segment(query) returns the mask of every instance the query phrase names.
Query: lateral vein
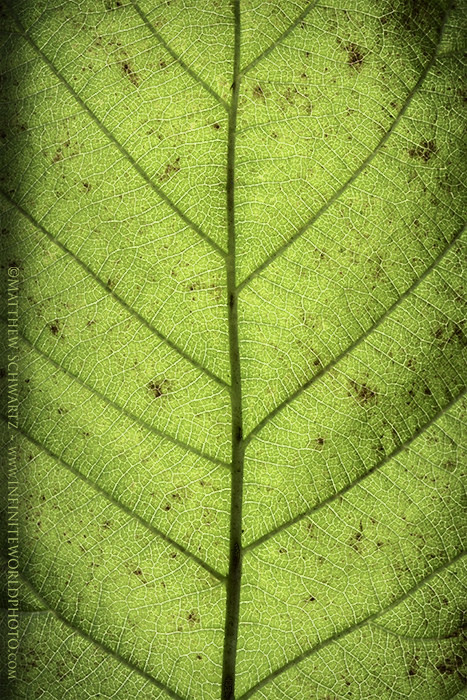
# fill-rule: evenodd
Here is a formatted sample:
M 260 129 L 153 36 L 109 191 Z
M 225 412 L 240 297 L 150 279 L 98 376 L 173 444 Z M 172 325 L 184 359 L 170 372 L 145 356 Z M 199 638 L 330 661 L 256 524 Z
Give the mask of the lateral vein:
M 240 291 L 248 285 L 253 279 L 259 275 L 273 262 L 279 257 L 297 240 L 306 233 L 348 189 L 377 155 L 388 140 L 409 108 L 411 103 L 438 57 L 438 52 L 447 22 L 448 13 L 447 13 L 439 34 L 437 46 L 431 58 L 426 65 L 414 86 L 408 95 L 401 109 L 389 128 L 375 147 L 352 174 L 308 221 L 299 228 L 290 238 L 244 279 L 238 287 Z
M 336 365 L 369 337 L 395 310 L 426 278 L 437 266 L 442 259 L 448 254 L 465 231 L 465 224 L 456 233 L 448 244 L 424 271 L 396 300 L 371 326 L 325 366 L 320 369 L 317 373 L 294 391 L 290 396 L 285 399 L 260 421 L 250 432 L 245 438 L 245 444 L 248 444 L 255 435 L 273 418 L 280 413 L 283 409 L 297 398 L 332 369 Z
M 198 370 L 203 373 L 222 387 L 229 389 L 229 384 L 223 379 L 204 366 L 182 349 L 173 341 L 155 327 L 104 282 L 94 271 L 69 248 L 48 231 L 48 229 L 19 204 L 13 200 L 9 194 L 0 188 L 0 194 L 39 230 L 53 243 L 61 250 L 75 261 L 102 289 L 119 303 L 126 311 L 137 319 L 140 323 Z
M 208 235 L 177 206 L 170 198 L 152 179 L 138 162 L 103 123 L 69 83 L 21 24 L 15 13 L 9 8 L 15 22 L 23 34 L 25 39 L 77 102 L 107 138 L 127 160 L 135 170 L 147 184 L 172 210 L 179 218 L 225 260 L 226 252 Z
M 410 589 L 396 599 L 384 609 L 371 614 L 357 623 L 353 624 L 298 655 L 288 662 L 275 670 L 266 676 L 246 692 L 240 696 L 237 700 L 247 700 L 257 691 L 289 669 L 320 651 L 334 642 L 344 638 L 351 633 L 374 621 L 379 617 L 393 609 L 417 592 L 420 588 L 442 572 L 457 562 L 464 556 L 464 552 L 459 552 L 453 559 L 443 564 L 439 567 L 433 570 Z
M 103 642 L 95 639 L 88 633 L 83 630 L 65 617 L 56 610 L 50 609 L 51 614 L 60 622 L 73 632 L 78 635 L 86 641 L 89 642 L 123 665 L 131 671 L 136 673 L 150 683 L 166 693 L 173 700 L 188 700 L 182 696 L 165 684 L 154 677 L 146 671 L 140 668 L 135 664 L 121 655 Z M 36 597 L 44 606 L 49 606 L 46 598 L 40 593 L 36 589 L 22 572 L 21 577 L 23 581 L 30 589 Z
M 79 479 L 97 493 L 102 496 L 114 506 L 139 523 L 145 528 L 182 553 L 201 567 L 218 580 L 222 582 L 225 580 L 225 576 L 195 554 L 139 515 L 94 481 L 85 475 L 78 469 L 59 456 L 22 428 L 17 428 L 18 432 L 29 441 L 50 457 L 56 462 Z M 5 423 L 7 420 L 2 414 L 1 418 Z
M 298 16 L 294 21 L 273 43 L 248 64 L 245 68 L 241 70 L 241 75 L 244 76 L 284 41 L 293 31 L 307 16 L 312 9 L 318 4 L 318 0 L 313 0 Z
M 252 542 L 244 548 L 245 552 L 250 551 L 309 516 L 314 514 L 326 506 L 343 496 L 356 486 L 363 482 L 406 449 L 418 438 L 452 408 L 465 394 L 465 388 L 459 395 L 453 398 L 418 429 L 405 441 L 400 444 L 390 453 L 368 470 L 353 481 L 334 493 L 324 500 L 319 502 L 293 518 L 283 523 L 274 529 Z
M 229 107 L 226 101 L 202 78 L 191 68 L 186 64 L 183 60 L 170 46 L 156 29 L 147 16 L 140 7 L 136 0 L 131 0 L 133 6 L 135 10 L 144 23 L 150 30 L 157 40 L 178 64 L 197 82 L 227 111 Z
M 101 392 L 88 384 L 73 372 L 66 368 L 35 345 L 26 337 L 21 332 L 19 335 L 22 341 L 30 347 L 31 349 L 53 365 L 71 379 L 75 381 L 92 394 L 141 427 L 145 429 L 150 433 L 154 434 L 191 453 L 216 465 L 229 468 L 229 464 L 219 459 L 204 453 L 199 449 L 184 442 L 148 423 L 144 420 L 127 409 L 121 406 Z M 5 319 L 0 318 L 1 323 L 5 323 Z

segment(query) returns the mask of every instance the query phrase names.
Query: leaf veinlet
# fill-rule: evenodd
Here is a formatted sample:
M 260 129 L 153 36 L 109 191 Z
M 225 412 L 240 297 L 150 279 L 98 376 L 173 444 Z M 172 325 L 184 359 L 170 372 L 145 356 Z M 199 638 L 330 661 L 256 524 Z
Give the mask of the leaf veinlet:
M 231 409 L 232 417 L 231 436 L 232 444 L 229 567 L 227 582 L 226 611 L 221 696 L 222 700 L 233 700 L 235 691 L 235 674 L 242 564 L 242 550 L 241 546 L 242 526 L 243 470 L 244 452 L 242 418 L 241 378 L 238 333 L 238 292 L 236 288 L 235 193 L 235 159 L 236 129 L 240 76 L 240 0 L 235 0 L 233 6 L 235 29 L 235 36 L 232 96 L 229 114 L 227 163 L 227 184 L 226 191 L 227 201 L 228 251 L 226 262 L 229 335 L 229 347 L 231 378 Z

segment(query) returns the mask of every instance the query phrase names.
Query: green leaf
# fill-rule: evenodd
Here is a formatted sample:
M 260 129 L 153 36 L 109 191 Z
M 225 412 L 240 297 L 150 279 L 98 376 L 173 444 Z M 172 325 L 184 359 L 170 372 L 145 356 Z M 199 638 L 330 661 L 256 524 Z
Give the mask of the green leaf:
M 20 635 L 16 679 L 5 677 L 10 698 L 146 700 L 327 700 L 336 698 L 438 700 L 464 696 L 462 612 L 465 595 L 465 540 L 463 422 L 465 415 L 464 267 L 465 87 L 462 57 L 467 12 L 465 2 L 402 0 L 143 0 L 17 1 L 3 16 L 3 78 L 5 82 L 2 176 L 4 266 L 19 271 L 19 426 L 12 419 L 17 376 L 10 366 L 4 374 L 6 453 L 19 482 Z M 9 352 L 16 352 L 9 296 L 5 295 L 3 322 L 10 323 Z M 11 568 L 11 542 L 4 536 L 4 551 Z

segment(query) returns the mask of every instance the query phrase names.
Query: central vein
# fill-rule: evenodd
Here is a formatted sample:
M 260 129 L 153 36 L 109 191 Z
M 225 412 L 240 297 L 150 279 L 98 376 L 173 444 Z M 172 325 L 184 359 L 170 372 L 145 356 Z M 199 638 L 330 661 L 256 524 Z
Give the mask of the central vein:
M 232 97 L 229 114 L 227 165 L 227 204 L 228 252 L 226 261 L 228 305 L 229 343 L 231 382 L 232 444 L 230 533 L 229 569 L 227 580 L 226 615 L 224 645 L 221 700 L 233 700 L 235 692 L 235 674 L 242 565 L 242 517 L 244 445 L 243 440 L 241 378 L 238 333 L 238 292 L 236 286 L 235 194 L 235 161 L 236 129 L 240 76 L 240 0 L 233 0 L 235 28 L 234 63 L 233 72 Z

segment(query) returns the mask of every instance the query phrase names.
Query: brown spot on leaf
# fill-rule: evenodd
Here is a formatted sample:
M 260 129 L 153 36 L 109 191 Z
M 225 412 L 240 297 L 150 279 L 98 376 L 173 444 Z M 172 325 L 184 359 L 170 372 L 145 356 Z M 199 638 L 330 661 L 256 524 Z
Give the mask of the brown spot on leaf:
M 55 320 L 50 326 L 51 333 L 55 336 L 57 336 L 59 332 L 60 328 L 59 327 L 59 323 L 58 319 L 55 319 Z
M 264 101 L 265 99 L 264 93 L 260 85 L 256 85 L 253 90 L 253 96 L 255 99 Z
M 377 398 L 377 392 L 373 389 L 363 383 L 361 384 L 351 379 L 350 385 L 358 401 L 362 404 L 366 404 Z
M 436 665 L 437 670 L 444 675 L 450 675 L 457 671 L 463 664 L 463 660 L 461 656 L 456 655 L 452 658 L 446 658 L 440 663 Z
M 187 618 L 189 623 L 195 625 L 193 624 L 199 623 L 200 619 L 197 612 L 193 610 L 189 613 Z
M 462 345 L 466 344 L 465 336 L 462 328 L 459 324 L 455 323 L 447 323 L 446 325 L 438 327 L 434 334 L 434 336 L 437 340 L 441 340 L 446 343 L 451 344 L 458 342 Z
M 153 380 L 148 383 L 148 388 L 156 399 L 169 392 L 170 387 L 170 383 L 165 379 L 161 380 Z
M 415 675 L 416 675 L 418 668 L 418 663 L 419 657 L 417 656 L 413 656 L 410 660 L 408 666 L 408 676 L 411 677 Z
M 420 159 L 427 163 L 430 160 L 432 156 L 436 154 L 437 150 L 436 144 L 434 140 L 424 141 L 419 144 L 419 145 L 412 147 L 408 150 L 410 157 Z
M 180 167 L 179 163 L 180 161 L 180 157 L 177 157 L 173 163 L 168 163 L 165 168 L 163 173 L 159 177 L 159 181 L 164 182 L 170 179 L 173 174 L 180 171 Z
M 356 44 L 351 42 L 344 45 L 344 49 L 347 51 L 348 55 L 347 61 L 348 65 L 355 69 L 355 70 L 360 71 L 363 65 L 364 59 L 363 49 Z
M 129 62 L 125 61 L 121 65 L 124 74 L 135 87 L 138 87 L 140 83 L 140 78 L 134 70 Z

